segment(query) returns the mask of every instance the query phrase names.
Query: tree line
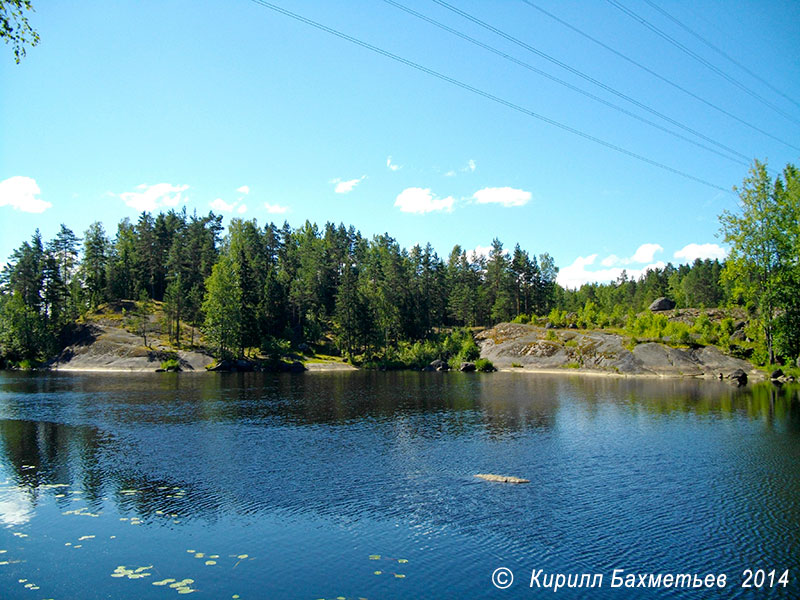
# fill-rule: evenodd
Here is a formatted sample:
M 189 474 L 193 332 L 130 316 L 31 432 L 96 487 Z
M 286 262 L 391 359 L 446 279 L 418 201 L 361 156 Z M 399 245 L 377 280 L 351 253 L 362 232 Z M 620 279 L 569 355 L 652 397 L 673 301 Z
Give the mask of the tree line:
M 620 324 L 661 295 L 672 298 L 679 307 L 741 306 L 759 326 L 758 340 L 767 361 L 796 357 L 800 349 L 800 302 L 796 293 L 800 286 L 800 243 L 797 171 L 790 165 L 772 182 L 764 165 L 757 163 L 739 191 L 742 210 L 720 216 L 724 238 L 732 247 L 727 261 L 697 259 L 693 264 L 650 269 L 638 280 L 623 274 L 614 282 L 567 290 L 555 283 L 558 269 L 549 253 L 533 254 L 516 244 L 511 251 L 495 238 L 486 257 L 455 245 L 445 260 L 428 244 L 404 249 L 387 233 L 367 239 L 351 225 L 327 223 L 321 228 L 307 221 L 299 228 L 269 223 L 262 227 L 254 220 L 232 219 L 224 236 L 221 216 L 172 211 L 154 216 L 144 211 L 135 223 L 124 218 L 111 238 L 100 223 L 92 223 L 80 238 L 64 224 L 53 239 L 45 243 L 37 231 L 14 252 L 0 275 L 0 354 L 10 361 L 42 360 L 56 353 L 68 341 L 69 330 L 79 317 L 109 301 L 136 300 L 137 310 L 147 313 L 151 303 L 160 303 L 166 334 L 175 345 L 193 344 L 195 329 L 203 331 L 206 345 L 219 357 L 271 352 L 288 345 L 332 340 L 340 354 L 366 358 L 386 356 L 401 343 L 428 340 L 445 328 L 484 326 L 504 321 L 549 318 L 555 325 L 567 313 L 580 313 L 583 324 Z M 184 340 L 187 327 L 193 333 L 190 342 Z

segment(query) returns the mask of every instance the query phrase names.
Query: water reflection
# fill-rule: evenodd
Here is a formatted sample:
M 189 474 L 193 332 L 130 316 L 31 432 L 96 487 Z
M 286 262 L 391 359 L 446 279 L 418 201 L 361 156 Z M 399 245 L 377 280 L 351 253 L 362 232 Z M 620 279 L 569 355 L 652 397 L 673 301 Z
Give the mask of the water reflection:
M 0 375 L 0 467 L 8 482 L 0 487 L 0 517 L 8 527 L 52 526 L 64 515 L 87 515 L 133 529 L 181 528 L 188 536 L 211 530 L 224 541 L 229 523 L 245 523 L 266 540 L 282 535 L 274 527 L 301 528 L 310 541 L 322 535 L 318 523 L 343 531 L 386 529 L 386 540 L 400 534 L 404 544 L 464 555 L 488 564 L 500 557 L 531 567 L 533 562 L 589 572 L 617 567 L 623 557 L 643 568 L 718 569 L 714 561 L 770 560 L 790 568 L 800 555 L 800 476 L 800 394 L 798 386 L 759 385 L 736 389 L 724 383 L 519 374 L 357 373 L 302 375 L 239 374 L 219 375 Z M 510 488 L 473 479 L 481 471 L 528 477 L 532 484 Z M 442 570 L 453 562 L 444 556 L 430 563 Z

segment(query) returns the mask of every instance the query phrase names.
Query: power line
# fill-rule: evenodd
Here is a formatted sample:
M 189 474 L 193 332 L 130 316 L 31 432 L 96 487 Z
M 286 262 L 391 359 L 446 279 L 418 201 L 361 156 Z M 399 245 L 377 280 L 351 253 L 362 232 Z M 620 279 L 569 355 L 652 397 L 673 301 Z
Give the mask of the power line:
M 800 105 L 796 100 L 775 87 L 769 82 L 742 64 L 699 34 L 694 31 L 675 17 L 659 6 L 650 0 L 643 0 L 649 5 L 697 39 L 702 43 L 716 52 L 738 67 L 752 77 L 761 82 L 776 93 L 799 107 Z
M 454 35 L 527 69 L 537 74 L 618 111 L 630 117 L 638 120 L 687 142 L 739 164 L 750 166 L 750 157 L 711 139 L 688 127 L 681 127 L 699 137 L 710 140 L 713 144 L 745 160 L 737 160 L 728 155 L 696 141 L 626 109 L 547 73 L 496 48 L 482 42 L 444 24 L 403 5 L 393 0 L 383 0 L 388 4 Z
M 270 3 L 265 0 L 251 0 L 251 2 L 327 33 L 410 67 L 480 96 L 583 138 L 661 169 L 715 189 L 732 194 L 730 190 L 693 175 L 641 155 L 544 116 L 521 106 L 434 70 L 409 60 L 332 28 Z
M 696 94 L 677 83 L 665 77 L 614 48 L 595 38 L 529 0 L 521 0 L 527 5 L 537 10 L 571 30 L 648 73 L 665 83 L 697 100 L 719 112 L 757 132 L 800 152 L 800 147 L 784 140 L 756 126 Z
M 474 23 L 548 61 L 607 91 L 664 120 L 681 129 L 699 137 L 712 144 L 724 149 L 732 154 L 742 157 L 749 161 L 749 157 L 729 147 L 724 145 L 697 131 L 684 125 L 676 120 L 631 97 L 567 64 L 534 47 L 529 44 L 518 39 L 474 16 L 442 0 L 432 0 L 432 1 Z
M 655 33 L 706 67 L 759 101 L 788 120 L 800 125 L 800 121 L 773 104 L 734 78 L 724 72 L 672 37 L 655 26 L 645 19 L 615 0 L 607 0 L 610 4 Z

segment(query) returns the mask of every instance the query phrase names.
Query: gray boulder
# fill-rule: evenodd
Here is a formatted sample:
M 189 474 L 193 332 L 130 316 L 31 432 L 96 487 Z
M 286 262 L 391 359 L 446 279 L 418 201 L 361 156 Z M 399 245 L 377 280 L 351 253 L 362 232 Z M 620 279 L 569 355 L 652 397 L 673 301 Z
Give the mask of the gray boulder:
M 675 302 L 665 297 L 659 297 L 650 304 L 649 310 L 653 312 L 671 310 L 675 308 Z
M 771 373 L 770 378 L 770 379 L 775 380 L 779 379 L 779 378 L 783 377 L 784 373 L 782 369 L 778 368 Z
M 475 364 L 470 362 L 465 362 L 461 364 L 460 371 L 463 372 L 473 372 L 477 369 L 476 368 Z
M 439 371 L 446 371 L 450 369 L 448 363 L 440 359 L 438 359 L 431 362 L 429 366 L 430 370 Z
M 736 369 L 727 376 L 729 380 L 730 379 L 736 382 L 740 387 L 746 384 L 748 379 L 747 374 L 741 369 Z

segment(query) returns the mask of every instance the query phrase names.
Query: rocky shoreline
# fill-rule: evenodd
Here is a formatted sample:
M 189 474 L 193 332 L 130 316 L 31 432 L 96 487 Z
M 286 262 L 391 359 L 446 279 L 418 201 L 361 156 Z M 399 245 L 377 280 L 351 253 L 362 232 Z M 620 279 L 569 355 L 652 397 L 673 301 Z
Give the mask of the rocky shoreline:
M 475 335 L 482 357 L 489 360 L 500 371 L 549 374 L 574 374 L 619 377 L 732 379 L 740 383 L 767 379 L 766 374 L 744 360 L 727 355 L 714 346 L 678 348 L 655 342 L 646 342 L 630 347 L 627 338 L 615 333 L 599 330 L 552 329 L 528 324 L 502 323 Z M 160 370 L 163 362 L 172 359 L 180 368 L 172 369 L 186 372 L 233 371 L 317 372 L 356 370 L 352 365 L 336 362 L 277 362 L 273 364 L 254 361 L 223 361 L 214 366 L 214 358 L 202 352 L 143 346 L 142 339 L 121 328 L 105 324 L 83 325 L 76 333 L 72 343 L 44 367 L 48 370 L 70 372 L 154 372 Z M 438 370 L 433 363 L 427 370 Z
M 488 358 L 500 370 L 547 373 L 577 373 L 598 375 L 621 376 L 727 379 L 739 369 L 749 380 L 764 380 L 767 376 L 747 361 L 727 355 L 714 346 L 701 346 L 690 348 L 675 348 L 662 343 L 648 342 L 629 347 L 627 337 L 605 331 L 563 329 L 557 330 L 525 324 L 503 323 L 475 335 L 483 357 Z

